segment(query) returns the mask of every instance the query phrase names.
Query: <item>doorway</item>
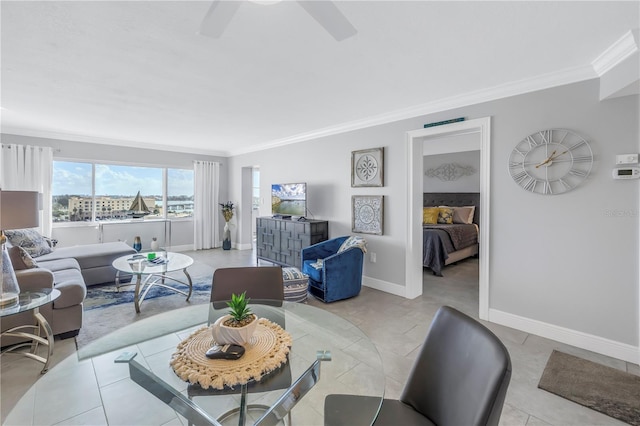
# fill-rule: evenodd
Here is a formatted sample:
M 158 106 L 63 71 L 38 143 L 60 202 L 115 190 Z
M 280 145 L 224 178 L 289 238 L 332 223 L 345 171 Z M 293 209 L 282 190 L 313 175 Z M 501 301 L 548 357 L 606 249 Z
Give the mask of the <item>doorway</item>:
M 252 169 L 252 244 L 255 244 L 257 236 L 256 231 L 257 217 L 259 216 L 261 195 L 260 194 L 260 170 L 259 166 L 254 166 Z
M 408 214 L 406 226 L 407 247 L 405 271 L 406 283 L 406 298 L 415 298 L 422 294 L 423 269 L 422 264 L 422 232 L 420 228 L 413 225 L 420 222 L 422 215 L 423 159 L 423 145 L 431 143 L 436 144 L 437 140 L 445 137 L 473 133 L 477 133 L 480 140 L 480 194 L 479 255 L 479 317 L 484 320 L 488 320 L 489 298 L 489 206 L 490 196 L 489 192 L 490 182 L 490 117 L 488 117 L 407 132 L 408 173 L 407 178 L 407 192 Z

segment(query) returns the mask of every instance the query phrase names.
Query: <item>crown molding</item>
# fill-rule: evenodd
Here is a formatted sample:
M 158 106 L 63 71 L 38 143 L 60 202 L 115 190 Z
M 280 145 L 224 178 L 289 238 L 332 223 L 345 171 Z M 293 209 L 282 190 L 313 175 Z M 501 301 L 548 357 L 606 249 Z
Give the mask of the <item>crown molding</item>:
M 613 68 L 634 53 L 638 51 L 638 29 L 634 30 L 631 30 L 624 34 L 620 39 L 615 42 L 595 59 L 592 61 L 591 65 L 598 76 L 601 76 Z
M 39 138 L 63 140 L 75 142 L 82 142 L 116 146 L 174 152 L 180 152 L 201 155 L 227 157 L 231 154 L 225 151 L 215 151 L 172 145 L 171 146 L 131 140 L 115 139 L 69 133 L 40 129 L 31 129 L 12 126 L 2 125 L 1 133 L 27 137 L 35 137 Z
M 265 143 L 247 149 L 231 151 L 232 156 L 245 154 L 285 146 L 291 144 L 334 135 L 398 121 L 472 105 L 559 86 L 592 79 L 598 77 L 591 65 L 585 65 L 561 70 L 495 86 L 439 100 L 362 119 L 320 129 Z
M 289 137 L 258 144 L 245 149 L 222 151 L 213 151 L 202 149 L 155 144 L 146 142 L 105 138 L 37 129 L 29 129 L 2 125 L 1 133 L 43 138 L 60 139 L 73 141 L 160 150 L 165 151 L 182 152 L 203 155 L 228 157 L 251 153 L 348 132 L 454 109 L 496 100 L 596 78 L 598 77 L 592 65 L 585 65 L 561 70 L 462 94 L 431 102 L 397 110 L 357 120 L 302 133 Z

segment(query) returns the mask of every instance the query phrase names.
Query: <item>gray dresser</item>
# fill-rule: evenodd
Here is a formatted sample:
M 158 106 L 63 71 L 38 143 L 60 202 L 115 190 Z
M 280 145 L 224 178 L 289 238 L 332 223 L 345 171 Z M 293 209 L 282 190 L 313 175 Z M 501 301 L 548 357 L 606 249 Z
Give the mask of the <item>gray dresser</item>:
M 308 220 L 302 221 L 281 219 L 269 217 L 258 217 L 256 229 L 257 236 L 256 251 L 258 260 L 265 260 L 280 265 L 301 268 L 301 249 L 328 239 L 328 221 L 314 220 Z

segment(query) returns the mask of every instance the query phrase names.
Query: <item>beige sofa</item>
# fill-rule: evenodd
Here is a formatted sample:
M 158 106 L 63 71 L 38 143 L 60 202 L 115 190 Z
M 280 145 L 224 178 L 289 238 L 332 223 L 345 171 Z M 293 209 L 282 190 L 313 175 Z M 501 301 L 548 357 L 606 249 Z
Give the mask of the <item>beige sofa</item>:
M 40 311 L 52 327 L 53 334 L 61 338 L 68 338 L 76 336 L 82 326 L 83 310 L 83 302 L 86 296 L 87 286 L 102 283 L 114 282 L 116 270 L 111 266 L 114 259 L 120 256 L 135 253 L 134 249 L 122 242 L 93 244 L 53 249 L 52 253 L 34 257 L 36 265 L 25 264 L 19 257 L 18 247 L 10 247 L 9 252 L 12 263 L 21 291 L 26 291 L 44 288 L 55 288 L 61 291 L 61 296 L 51 304 L 41 307 Z M 34 323 L 33 313 L 29 312 L 3 317 L 1 327 L 2 332 L 18 325 Z M 19 341 L 12 339 L 2 339 L 1 345 L 5 346 Z

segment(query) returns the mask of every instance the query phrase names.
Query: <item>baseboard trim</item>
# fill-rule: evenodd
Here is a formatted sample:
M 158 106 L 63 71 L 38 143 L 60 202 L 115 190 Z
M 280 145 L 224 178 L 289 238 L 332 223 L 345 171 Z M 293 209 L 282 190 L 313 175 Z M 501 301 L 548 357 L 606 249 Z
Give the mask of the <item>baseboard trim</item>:
M 402 297 L 406 297 L 406 287 L 400 285 L 377 279 L 366 276 L 363 276 L 362 283 L 365 286 L 378 290 Z
M 635 346 L 615 341 L 594 335 L 520 316 L 490 308 L 489 313 L 489 321 L 557 341 L 618 359 L 633 363 L 637 363 L 640 356 L 640 348 Z
M 251 250 L 253 249 L 253 245 L 252 243 L 248 243 L 240 244 L 232 243 L 232 248 L 239 250 Z

